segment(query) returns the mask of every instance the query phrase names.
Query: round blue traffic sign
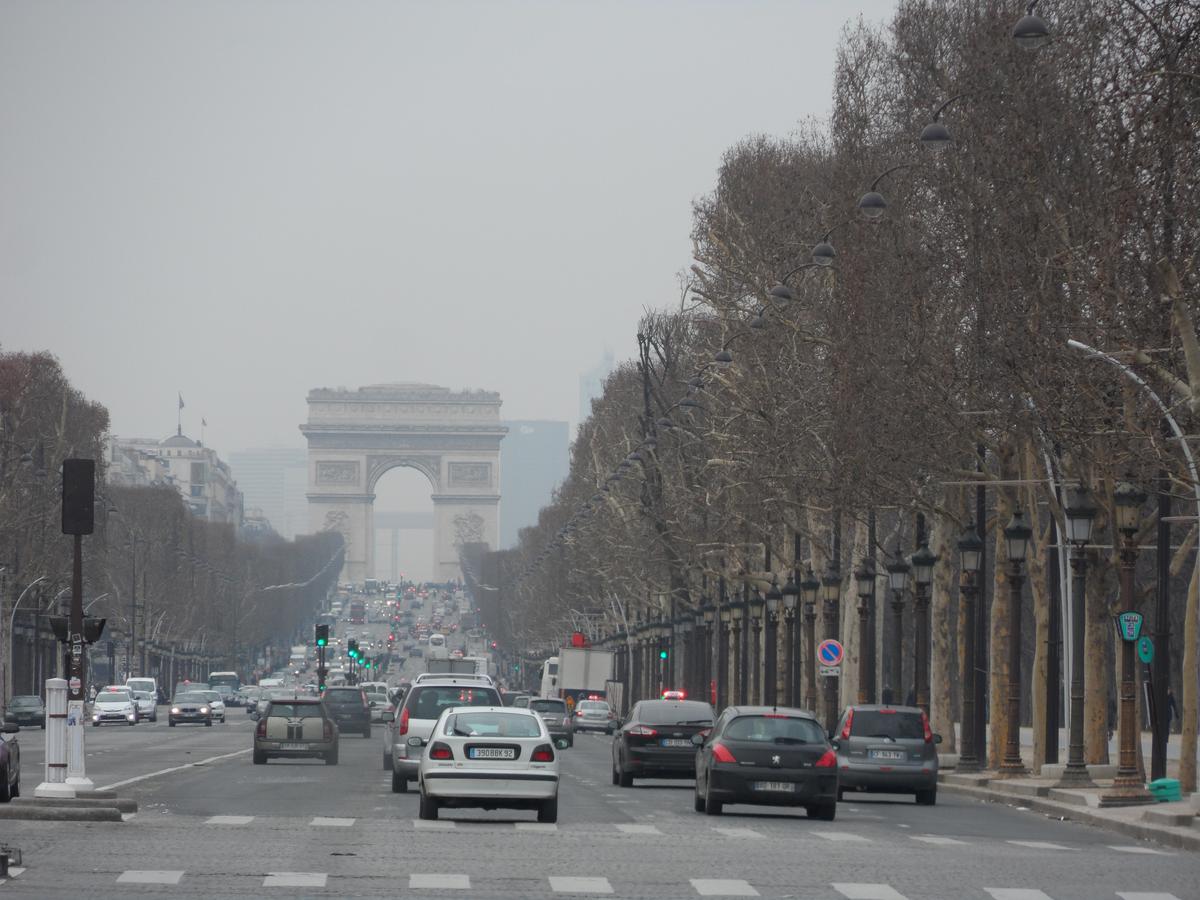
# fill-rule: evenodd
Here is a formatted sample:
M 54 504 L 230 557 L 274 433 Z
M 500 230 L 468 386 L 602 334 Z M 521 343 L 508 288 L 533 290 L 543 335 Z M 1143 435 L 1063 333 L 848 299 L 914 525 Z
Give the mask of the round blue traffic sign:
M 820 643 L 817 649 L 817 657 L 821 664 L 827 666 L 836 666 L 840 664 L 843 659 L 844 653 L 843 647 L 841 643 L 834 639 L 826 639 Z

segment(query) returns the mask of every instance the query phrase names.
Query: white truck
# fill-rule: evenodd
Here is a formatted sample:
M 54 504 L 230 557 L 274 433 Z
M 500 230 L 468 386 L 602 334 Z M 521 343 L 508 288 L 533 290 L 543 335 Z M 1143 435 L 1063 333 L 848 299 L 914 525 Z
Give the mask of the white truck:
M 559 650 L 556 689 L 548 695 L 567 699 L 572 708 L 580 699 L 606 698 L 607 683 L 612 677 L 614 655 L 611 651 L 579 647 L 564 647 Z

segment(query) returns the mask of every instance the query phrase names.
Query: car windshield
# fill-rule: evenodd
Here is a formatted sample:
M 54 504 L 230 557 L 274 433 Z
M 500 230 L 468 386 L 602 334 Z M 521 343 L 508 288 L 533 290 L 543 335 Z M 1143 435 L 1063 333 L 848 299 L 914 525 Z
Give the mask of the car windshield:
M 128 703 L 131 699 L 131 695 L 127 692 L 107 692 L 98 695 L 96 699 L 97 703 Z
M 851 724 L 851 736 L 896 739 L 907 739 L 924 740 L 924 727 L 919 713 L 890 710 L 855 710 Z
M 140 701 L 150 700 L 153 699 L 153 695 L 147 692 L 143 691 L 134 691 L 133 694 L 134 698 Z
M 825 736 L 820 726 L 810 719 L 783 715 L 749 715 L 736 717 L 724 731 L 723 737 L 733 741 L 773 743 L 824 743 Z
M 535 738 L 541 736 L 541 729 L 535 717 L 511 713 L 487 712 L 459 713 L 448 717 L 445 729 L 446 733 L 453 736 L 471 737 L 486 736 L 520 738 Z
M 33 696 L 17 696 L 12 698 L 9 704 L 11 708 L 34 708 L 41 705 L 41 701 L 39 697 Z
M 323 718 L 320 704 L 314 703 L 296 703 L 274 702 L 269 706 L 268 716 L 275 717 L 302 718 Z
M 637 721 L 648 724 L 657 725 L 680 724 L 711 724 L 713 720 L 713 710 L 709 704 L 696 701 L 650 701 L 641 704 L 637 716 Z
M 383 703 L 388 703 L 388 698 L 385 693 L 377 692 L 369 692 L 366 694 L 368 702 Z
M 356 689 L 352 691 L 330 691 L 325 694 L 325 701 L 334 705 L 361 705 L 362 701 L 362 693 Z
M 207 703 L 207 699 L 203 695 L 190 693 L 183 694 L 176 698 L 176 703 L 197 704 L 202 704 Z
M 419 719 L 437 719 L 445 708 L 459 706 L 501 706 L 498 695 L 494 689 L 485 687 L 447 686 L 419 686 L 414 689 L 407 703 L 407 707 L 412 717 Z
M 536 699 L 530 701 L 529 706 L 530 709 L 537 712 L 545 712 L 557 714 L 565 713 L 566 709 L 566 705 L 564 701 L 551 699 Z

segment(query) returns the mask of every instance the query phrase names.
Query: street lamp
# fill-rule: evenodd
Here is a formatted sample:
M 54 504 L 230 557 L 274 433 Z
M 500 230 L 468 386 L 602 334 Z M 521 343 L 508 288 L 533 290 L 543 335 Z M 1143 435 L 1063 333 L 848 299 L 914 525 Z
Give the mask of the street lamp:
M 875 588 L 876 573 L 873 558 L 865 557 L 861 566 L 854 574 L 859 602 L 858 606 L 859 622 L 858 687 L 858 703 L 863 704 L 874 703 L 874 689 L 871 663 L 874 650 L 870 624 Z
M 778 687 L 777 683 L 778 663 L 778 616 L 783 600 L 783 596 L 776 580 L 773 576 L 771 586 L 765 596 L 766 616 L 765 625 L 764 652 L 765 656 L 763 702 L 773 706 L 777 705 Z
M 1137 718 L 1134 649 L 1135 645 L 1134 635 L 1123 633 L 1119 615 L 1117 621 L 1121 650 L 1121 667 L 1119 721 L 1119 760 L 1118 769 L 1111 790 L 1100 797 L 1100 806 L 1125 806 L 1153 802 L 1153 798 L 1145 788 L 1138 765 L 1138 727 Z M 1140 522 L 1141 509 L 1148 495 L 1126 479 L 1116 486 L 1114 492 L 1116 525 L 1122 537 L 1120 553 L 1120 595 L 1123 614 L 1134 613 L 1134 573 L 1138 552 L 1136 537 Z M 1136 620 L 1140 628 L 1140 615 Z
M 961 693 L 962 701 L 961 725 L 962 731 L 962 747 L 957 772 L 978 772 L 980 767 L 975 710 L 976 652 L 975 641 L 977 612 L 975 606 L 976 582 L 982 561 L 983 545 L 974 523 L 968 523 L 957 543 L 962 574 L 960 585 L 965 613 L 965 620 L 963 628 L 964 642 L 964 668 Z
M 1026 15 L 1021 18 L 1012 29 L 1012 37 L 1015 43 L 1020 47 L 1027 50 L 1034 50 L 1042 46 L 1050 40 L 1050 33 L 1046 22 L 1039 17 L 1033 12 L 1039 0 L 1030 0 L 1027 6 Z
M 743 642 L 743 622 L 746 614 L 747 604 L 746 599 L 740 599 L 729 604 L 732 617 L 733 671 L 735 689 L 732 693 L 732 701 L 740 705 L 745 705 L 747 701 L 747 691 L 748 687 L 745 668 L 746 664 Z
M 801 591 L 796 579 L 797 572 L 790 575 L 781 593 L 781 597 L 786 626 L 786 641 L 788 661 L 785 685 L 785 704 L 794 707 L 799 705 L 799 671 L 798 646 L 796 634 L 796 614 Z M 800 561 L 796 560 L 797 568 Z
M 934 567 L 938 559 L 929 549 L 926 540 L 922 537 L 920 546 L 910 559 L 916 586 L 914 601 L 914 626 L 915 636 L 914 659 L 914 701 L 929 714 L 930 654 L 930 601 Z
M 839 569 L 831 559 L 821 582 L 821 593 L 824 604 L 825 628 L 825 639 L 838 639 L 839 607 L 841 585 L 841 574 Z M 832 732 L 838 720 L 838 698 L 839 684 L 835 676 L 825 676 L 825 722 L 827 731 Z
M 1020 755 L 1021 636 L 1022 628 L 1021 601 L 1022 586 L 1024 579 L 1022 567 L 1027 557 L 1032 530 L 1026 523 L 1023 513 L 1017 508 L 1004 531 L 1007 555 L 1010 566 L 1009 576 L 1010 588 L 1009 610 L 1007 710 L 1007 732 L 1005 750 L 999 774 L 1008 777 L 1015 777 L 1027 774 Z
M 910 577 L 912 567 L 904 560 L 899 542 L 897 543 L 894 561 L 886 566 L 889 582 L 889 587 L 892 592 L 893 629 L 891 666 L 889 695 L 883 698 L 885 703 L 896 703 L 896 693 L 901 691 L 903 682 L 903 620 L 904 598 Z
M 804 693 L 804 707 L 809 710 L 816 710 L 816 684 L 815 639 L 816 605 L 821 589 L 821 584 L 809 564 L 799 586 L 803 605 L 804 659 L 805 688 Z
M 765 602 L 761 594 L 756 590 L 751 590 L 748 600 L 748 611 L 750 615 L 752 632 L 748 637 L 752 642 L 752 652 L 750 656 L 750 681 L 749 702 L 759 704 L 763 702 L 762 690 L 762 648 L 760 640 L 762 631 Z
M 887 204 L 883 196 L 876 190 L 881 180 L 888 175 L 902 169 L 913 168 L 914 164 L 904 164 L 895 165 L 879 175 L 872 181 L 869 191 L 862 196 L 858 202 L 857 207 L 860 212 L 869 219 L 879 219 L 887 209 Z
M 1088 488 L 1079 482 L 1068 491 L 1068 501 L 1064 511 L 1066 521 L 1065 534 L 1072 546 L 1071 565 L 1073 574 L 1071 603 L 1072 617 L 1071 629 L 1072 667 L 1069 748 L 1068 761 L 1059 784 L 1063 787 L 1093 787 L 1086 765 L 1084 754 L 1084 699 L 1085 683 L 1084 660 L 1084 632 L 1086 577 L 1086 560 L 1085 549 L 1090 541 L 1096 512 Z

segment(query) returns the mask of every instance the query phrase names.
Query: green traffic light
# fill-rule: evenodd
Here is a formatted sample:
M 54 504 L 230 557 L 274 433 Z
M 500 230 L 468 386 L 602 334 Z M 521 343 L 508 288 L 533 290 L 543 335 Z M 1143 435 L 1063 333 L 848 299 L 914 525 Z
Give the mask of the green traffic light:
M 668 657 L 668 651 L 664 649 L 659 651 L 659 656 L 661 660 L 666 660 Z

